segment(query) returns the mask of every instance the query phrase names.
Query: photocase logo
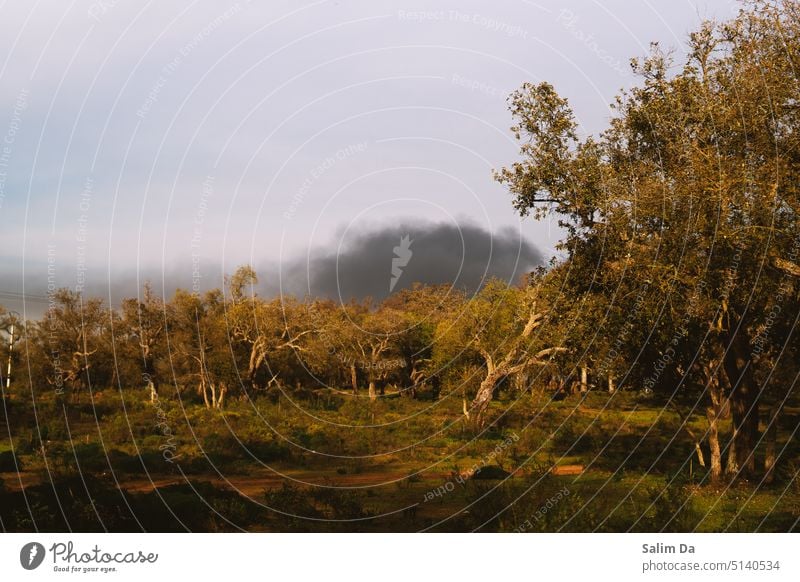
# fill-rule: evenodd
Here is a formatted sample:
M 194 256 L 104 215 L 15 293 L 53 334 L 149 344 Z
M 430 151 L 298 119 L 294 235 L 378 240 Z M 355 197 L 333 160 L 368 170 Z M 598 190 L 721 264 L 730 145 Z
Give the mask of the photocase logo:
M 30 542 L 23 546 L 20 552 L 20 562 L 23 568 L 27 570 L 33 570 L 40 566 L 45 557 L 45 549 L 43 545 L 37 542 Z
M 389 292 L 392 292 L 403 272 L 402 268 L 408 265 L 413 253 L 409 248 L 414 241 L 410 239 L 410 235 L 406 235 L 401 237 L 399 246 L 394 246 L 393 251 L 395 256 L 392 260 L 391 277 L 389 288 Z

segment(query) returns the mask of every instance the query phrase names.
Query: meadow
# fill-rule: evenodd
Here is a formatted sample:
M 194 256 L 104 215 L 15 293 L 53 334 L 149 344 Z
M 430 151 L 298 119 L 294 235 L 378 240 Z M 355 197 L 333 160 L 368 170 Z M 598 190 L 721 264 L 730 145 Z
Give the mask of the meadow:
M 709 486 L 707 468 L 699 465 L 690 432 L 707 430 L 706 419 L 698 417 L 685 428 L 682 415 L 654 399 L 637 393 L 592 391 L 556 401 L 542 390 L 503 395 L 495 405 L 503 416 L 489 429 L 478 435 L 459 417 L 461 402 L 451 399 L 424 402 L 390 394 L 374 403 L 325 389 L 302 401 L 279 394 L 250 401 L 234 400 L 221 414 L 196 404 L 162 399 L 153 404 L 145 393 L 103 390 L 67 408 L 55 399 L 37 403 L 36 409 L 16 398 L 5 400 L 5 413 L 14 418 L 15 455 L 4 440 L 0 454 L 0 519 L 8 531 L 456 531 L 517 532 L 556 531 L 790 531 L 798 529 L 800 487 L 795 477 L 798 464 L 788 463 L 770 486 L 747 480 Z M 783 416 L 786 428 L 797 423 L 798 407 L 790 407 Z M 786 458 L 799 458 L 795 441 L 787 443 Z

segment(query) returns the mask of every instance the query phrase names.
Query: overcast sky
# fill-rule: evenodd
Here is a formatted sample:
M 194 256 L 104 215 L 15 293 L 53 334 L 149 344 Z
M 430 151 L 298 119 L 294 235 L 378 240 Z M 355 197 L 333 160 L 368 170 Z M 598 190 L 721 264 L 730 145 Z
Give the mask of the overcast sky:
M 22 310 L 12 293 L 45 294 L 48 259 L 58 286 L 85 286 L 95 293 L 133 289 L 142 278 L 151 278 L 170 295 L 175 284 L 207 286 L 242 262 L 264 267 L 273 289 L 279 265 L 331 256 L 362 243 L 386 239 L 373 234 L 417 221 L 449 231 L 465 224 L 489 237 L 503 232 L 501 248 L 528 262 L 537 256 L 550 257 L 559 232 L 549 224 L 517 219 L 504 188 L 492 180 L 492 171 L 516 160 L 518 147 L 511 137 L 505 96 L 524 82 L 550 81 L 571 103 L 586 134 L 603 129 L 614 94 L 636 81 L 629 71 L 629 57 L 644 55 L 651 40 L 682 53 L 687 34 L 704 18 L 728 18 L 738 6 L 723 0 L 605 1 L 368 1 L 113 1 L 34 0 L 0 5 L 0 217 L 0 302 Z M 386 241 L 386 271 L 378 274 L 388 281 L 394 249 Z M 460 259 L 486 261 L 491 253 Z M 519 244 L 509 244 L 509 232 L 517 234 Z M 415 252 L 434 254 L 420 243 Z

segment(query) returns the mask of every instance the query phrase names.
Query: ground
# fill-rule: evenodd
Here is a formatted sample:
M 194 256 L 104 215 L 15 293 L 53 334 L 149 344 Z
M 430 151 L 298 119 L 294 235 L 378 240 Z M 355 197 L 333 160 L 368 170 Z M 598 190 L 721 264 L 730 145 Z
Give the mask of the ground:
M 268 394 L 250 400 L 232 398 L 226 411 L 212 411 L 182 395 L 163 393 L 157 404 L 150 403 L 145 392 L 105 390 L 64 402 L 41 396 L 34 407 L 24 396 L 14 395 L 5 401 L 10 435 L 0 441 L 0 517 L 5 530 L 224 531 L 240 529 L 258 531 L 797 531 L 800 514 L 800 487 L 796 479 L 798 448 L 788 437 L 800 411 L 794 406 L 786 409 L 777 447 L 784 450 L 775 482 L 767 486 L 755 480 L 711 485 L 694 452 L 694 442 L 680 422 L 695 403 L 680 403 L 677 408 L 632 392 L 592 392 L 556 402 L 546 393 L 502 394 L 491 408 L 492 426 L 478 434 L 462 419 L 460 396 L 421 401 L 391 394 L 375 403 L 330 391 L 295 400 L 288 395 Z M 699 409 L 690 415 L 692 434 L 702 435 L 707 427 Z

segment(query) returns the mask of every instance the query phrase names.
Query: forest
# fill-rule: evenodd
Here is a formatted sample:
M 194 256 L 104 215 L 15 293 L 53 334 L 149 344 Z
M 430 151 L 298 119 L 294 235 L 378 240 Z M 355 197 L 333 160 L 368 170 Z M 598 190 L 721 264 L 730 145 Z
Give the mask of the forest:
M 508 98 L 520 157 L 495 173 L 519 215 L 533 221 L 555 215 L 564 233 L 557 258 L 516 281 L 488 280 L 473 294 L 453 286 L 401 285 L 382 301 L 260 295 L 257 270 L 245 264 L 228 275 L 222 288 L 198 293 L 146 283 L 137 295 L 113 306 L 68 288 L 51 291 L 43 317 L 30 321 L 0 307 L 3 406 L 0 418 L 0 526 L 6 531 L 794 531 L 800 529 L 800 400 L 798 396 L 800 283 L 800 2 L 753 0 L 728 22 L 708 22 L 691 34 L 685 60 L 654 43 L 647 57 L 630 62 L 640 81 L 617 97 L 605 131 L 584 137 L 569 102 L 548 82 L 525 84 Z

